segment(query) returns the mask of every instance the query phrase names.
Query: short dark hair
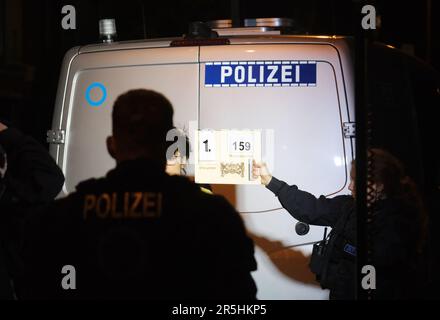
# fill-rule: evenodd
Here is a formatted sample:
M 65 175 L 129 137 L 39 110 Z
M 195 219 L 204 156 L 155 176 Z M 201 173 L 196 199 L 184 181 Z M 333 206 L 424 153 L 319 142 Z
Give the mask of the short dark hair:
M 166 133 L 173 128 L 173 108 L 169 100 L 163 95 L 152 90 L 142 89 L 131 90 L 121 95 L 116 99 L 113 108 L 112 117 L 113 135 L 116 140 L 120 142 L 120 147 L 131 151 L 135 149 L 146 150 L 157 150 L 166 147 Z

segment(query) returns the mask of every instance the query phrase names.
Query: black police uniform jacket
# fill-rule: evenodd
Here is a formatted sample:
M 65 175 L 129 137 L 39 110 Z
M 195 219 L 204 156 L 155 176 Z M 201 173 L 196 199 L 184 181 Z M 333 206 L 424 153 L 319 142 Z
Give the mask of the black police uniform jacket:
M 354 199 L 350 196 L 343 195 L 332 198 L 328 198 L 321 196 L 318 198 L 307 192 L 299 190 L 297 186 L 290 186 L 274 177 L 267 186 L 278 198 L 283 207 L 295 218 L 300 221 L 313 225 L 328 226 L 332 228 L 321 256 L 314 250 L 312 255 L 310 267 L 315 274 L 318 281 L 323 288 L 330 289 L 330 299 L 354 299 L 356 295 L 356 223 L 354 207 Z
M 22 265 L 17 256 L 17 252 L 20 240 L 20 226 L 22 221 L 31 207 L 52 201 L 60 191 L 64 182 L 64 177 L 60 169 L 45 148 L 32 138 L 13 128 L 8 128 L 0 133 L 0 144 L 6 153 L 7 163 L 7 169 L 1 186 L 0 209 L 0 299 L 13 299 L 14 295 L 11 280 L 20 272 Z
M 256 297 L 256 287 L 250 273 L 256 269 L 253 241 L 246 235 L 244 224 L 238 213 L 223 197 L 208 194 L 184 177 L 166 175 L 162 167 L 150 161 L 141 159 L 121 163 L 104 178 L 89 180 L 79 184 L 76 192 L 58 201 L 28 222 L 25 228 L 28 233 L 22 253 L 28 268 L 23 278 L 23 289 L 21 293 L 23 298 L 82 298 L 213 299 L 237 298 L 252 299 Z M 75 274 L 74 289 L 64 289 L 72 286 L 71 274 Z
M 370 238 L 369 249 L 370 264 L 374 266 L 376 271 L 376 289 L 371 291 L 371 299 L 383 300 L 412 299 L 424 298 L 427 293 L 426 286 L 430 280 L 430 269 L 426 263 L 423 223 L 417 204 L 409 199 L 388 198 L 379 200 L 372 204 L 372 214 L 371 219 L 367 226 L 367 230 Z

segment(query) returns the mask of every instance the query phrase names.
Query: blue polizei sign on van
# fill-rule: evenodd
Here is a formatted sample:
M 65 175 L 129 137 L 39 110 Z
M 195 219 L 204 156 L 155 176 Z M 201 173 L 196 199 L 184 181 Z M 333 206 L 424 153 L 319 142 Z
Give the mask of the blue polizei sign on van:
M 205 65 L 205 87 L 245 87 L 304 86 L 316 86 L 316 61 L 237 61 L 233 62 L 207 62 Z

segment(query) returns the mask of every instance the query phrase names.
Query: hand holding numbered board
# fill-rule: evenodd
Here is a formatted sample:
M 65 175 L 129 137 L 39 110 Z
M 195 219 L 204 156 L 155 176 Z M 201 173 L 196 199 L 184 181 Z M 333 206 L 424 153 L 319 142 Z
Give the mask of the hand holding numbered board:
M 252 160 L 259 162 L 261 161 L 261 130 L 200 130 L 195 132 L 195 180 L 197 183 L 220 184 L 260 184 L 260 178 L 253 180 L 252 173 Z

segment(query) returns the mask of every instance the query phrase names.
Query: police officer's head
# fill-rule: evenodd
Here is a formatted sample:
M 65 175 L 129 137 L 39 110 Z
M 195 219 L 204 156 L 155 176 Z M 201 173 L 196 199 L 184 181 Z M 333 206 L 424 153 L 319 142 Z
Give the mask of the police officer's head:
M 112 116 L 112 125 L 113 135 L 107 138 L 107 147 L 110 154 L 118 163 L 123 161 L 144 158 L 155 160 L 165 164 L 166 160 L 166 151 L 167 147 L 166 134 L 169 130 L 173 128 L 173 109 L 171 103 L 161 94 L 152 90 L 138 89 L 126 92 L 118 97 L 114 104 Z
M 373 201 L 384 198 L 400 198 L 406 195 L 406 193 L 415 191 L 416 186 L 410 177 L 406 175 L 406 172 L 403 163 L 396 157 L 386 150 L 378 148 L 370 148 L 368 151 L 368 159 L 371 163 L 370 168 L 370 174 L 368 190 L 369 195 L 373 197 Z M 351 176 L 351 182 L 349 186 L 353 196 L 356 197 L 356 185 L 355 181 L 356 177 L 356 171 L 355 160 L 352 161 Z

